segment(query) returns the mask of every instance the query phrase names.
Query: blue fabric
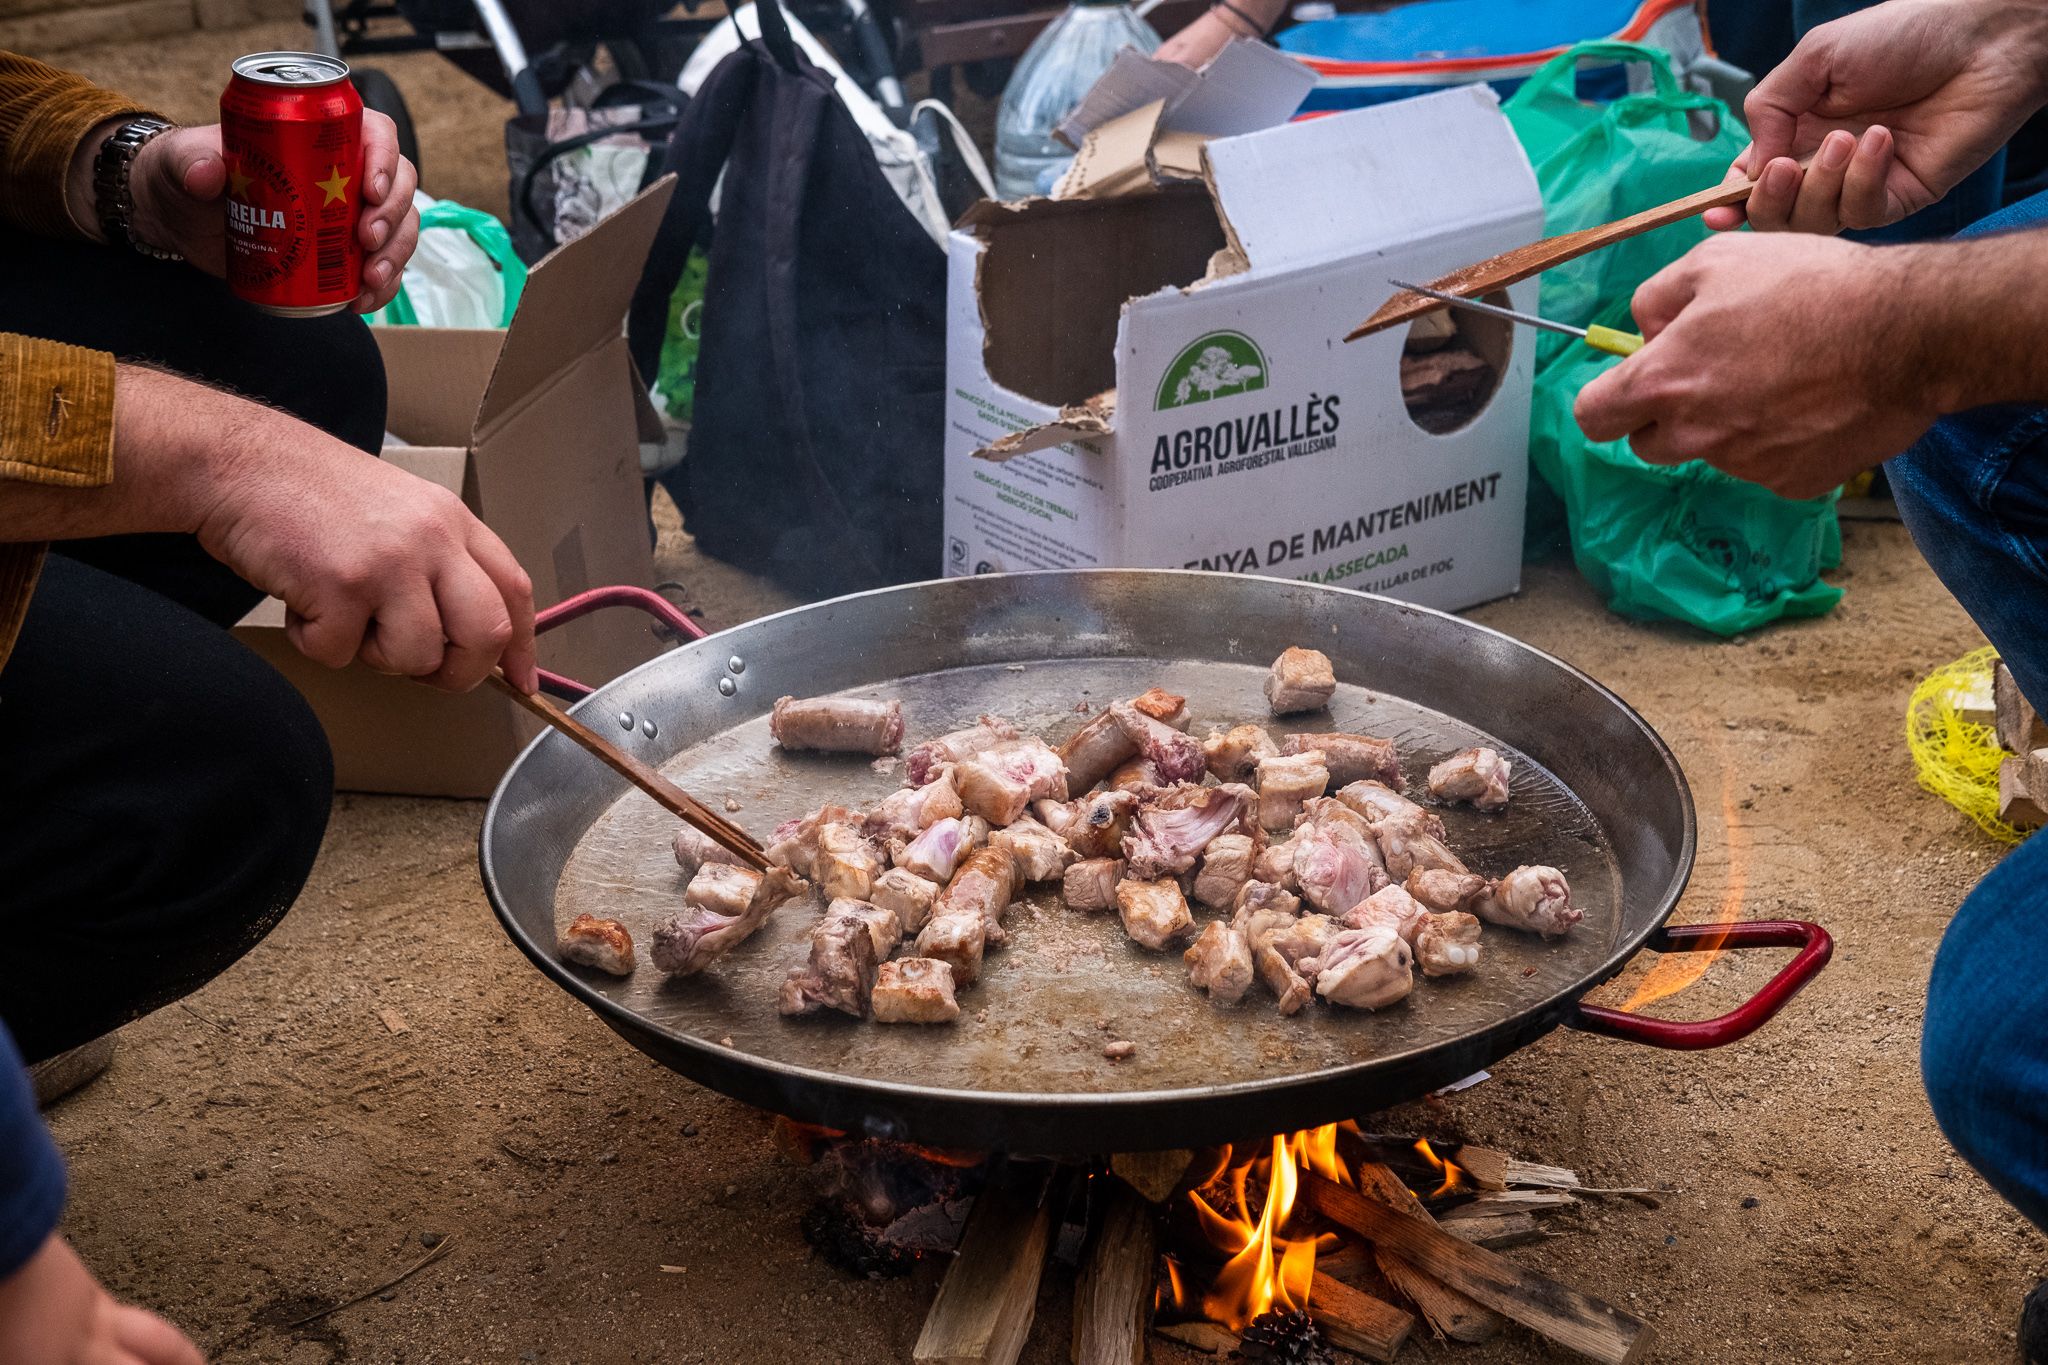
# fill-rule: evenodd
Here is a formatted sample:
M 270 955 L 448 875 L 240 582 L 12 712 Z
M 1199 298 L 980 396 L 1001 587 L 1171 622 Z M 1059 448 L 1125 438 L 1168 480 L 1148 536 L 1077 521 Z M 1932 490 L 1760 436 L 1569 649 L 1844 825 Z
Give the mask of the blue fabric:
M 1284 51 L 1334 60 L 1398 62 L 1513 56 L 1563 47 L 1587 38 L 1614 34 L 1626 28 L 1640 8 L 1636 0 L 1532 0 L 1510 5 L 1494 0 L 1426 0 L 1375 13 L 1343 14 L 1294 26 L 1274 36 Z
M 2048 975 L 2039 970 L 2042 916 L 2048 909 L 2048 835 L 2038 835 L 2007 857 L 1966 899 L 1944 936 L 1930 980 L 1922 1049 L 1923 1076 L 1937 1120 L 1953 1145 L 1997 1190 L 2038 1226 L 2048 1231 L 2048 1027 Z M 2048 699 L 2048 407 L 2006 404 L 1943 418 L 1914 446 L 1888 463 L 1887 473 L 1904 520 L 1929 563 L 1998 649 L 2028 697 Z M 1964 237 L 2048 225 L 2048 193 L 2021 201 L 1965 230 Z
M 55 1227 L 66 1199 L 66 1180 L 63 1162 L 39 1115 L 24 1064 L 6 1027 L 0 1024 L 0 1280 L 10 1276 L 34 1254 Z

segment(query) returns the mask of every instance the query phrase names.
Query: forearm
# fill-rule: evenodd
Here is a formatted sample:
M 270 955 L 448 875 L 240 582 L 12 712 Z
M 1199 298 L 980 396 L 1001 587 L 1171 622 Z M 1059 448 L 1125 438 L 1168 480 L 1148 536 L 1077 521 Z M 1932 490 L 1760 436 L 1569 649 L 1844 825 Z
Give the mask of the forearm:
M 1995 403 L 2048 403 L 2048 308 L 2043 308 L 2042 282 L 2048 279 L 2048 228 L 1964 240 L 1880 250 L 1880 257 L 1897 257 L 1884 274 L 1900 301 L 1906 382 L 1924 384 L 1932 409 L 1946 414 Z
M 1157 55 L 1161 58 L 1198 68 L 1204 65 L 1234 39 L 1258 40 L 1271 33 L 1285 14 L 1286 0 L 1230 0 L 1230 6 L 1214 4 L 1163 43 Z

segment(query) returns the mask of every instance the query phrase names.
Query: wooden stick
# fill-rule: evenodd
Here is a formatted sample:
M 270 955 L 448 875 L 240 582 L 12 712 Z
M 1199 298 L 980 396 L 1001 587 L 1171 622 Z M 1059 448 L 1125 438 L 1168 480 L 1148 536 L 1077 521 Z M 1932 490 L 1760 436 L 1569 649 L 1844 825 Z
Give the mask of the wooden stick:
M 1607 1365 L 1632 1365 L 1644 1357 L 1655 1338 L 1651 1325 L 1604 1302 L 1463 1241 L 1428 1222 L 1410 1217 L 1313 1173 L 1304 1173 L 1301 1188 L 1311 1207 L 1376 1244 L 1424 1266 L 1443 1283 L 1554 1342 Z
M 1413 1330 L 1414 1318 L 1404 1311 L 1336 1279 L 1318 1274 L 1311 1284 L 1307 1311 L 1330 1345 L 1374 1361 L 1391 1361 Z
M 1439 1222 L 1439 1227 L 1460 1239 L 1485 1248 L 1496 1250 L 1541 1240 L 1547 1237 L 1533 1215 L 1523 1212 L 1487 1212 L 1464 1216 L 1445 1215 Z
M 976 1199 L 956 1254 L 926 1317 L 912 1357 L 916 1365 L 1015 1365 L 1028 1335 L 1050 1236 L 1052 1201 L 990 1184 Z
M 1468 1343 L 1484 1342 L 1499 1334 L 1504 1322 L 1499 1315 L 1427 1273 L 1406 1256 L 1375 1243 L 1375 1258 L 1382 1274 L 1397 1292 L 1414 1304 L 1438 1336 Z M 1410 1218 L 1434 1224 L 1433 1218 L 1400 1178 L 1383 1164 L 1369 1162 L 1361 1164 L 1358 1175 L 1362 1192 L 1383 1205 Z
M 1146 1358 L 1145 1335 L 1158 1273 L 1156 1210 L 1133 1189 L 1113 1181 L 1104 1222 L 1092 1242 L 1076 1286 L 1071 1354 L 1072 1365 L 1142 1365 Z
M 761 847 L 743 831 L 712 812 L 649 765 L 628 754 L 540 695 L 523 693 L 494 668 L 490 680 L 517 703 L 606 764 L 668 810 L 707 835 L 756 870 L 766 872 L 770 866 Z

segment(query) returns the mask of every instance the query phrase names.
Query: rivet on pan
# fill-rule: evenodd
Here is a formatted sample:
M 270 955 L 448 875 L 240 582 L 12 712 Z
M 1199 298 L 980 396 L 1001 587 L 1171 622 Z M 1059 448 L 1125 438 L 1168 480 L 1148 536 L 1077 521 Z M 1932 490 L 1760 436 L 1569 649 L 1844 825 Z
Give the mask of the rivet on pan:
M 727 666 L 731 673 L 737 675 L 744 672 L 745 662 L 740 656 L 734 655 L 729 658 Z
M 640 727 L 642 735 L 650 739 L 656 738 L 658 734 L 658 725 L 652 718 L 643 721 Z
M 737 683 L 730 677 L 721 677 L 718 683 L 718 691 L 723 695 L 729 697 L 734 695 L 737 691 Z
M 629 711 L 622 711 L 618 714 L 617 719 L 622 728 L 629 731 L 635 727 L 635 716 Z

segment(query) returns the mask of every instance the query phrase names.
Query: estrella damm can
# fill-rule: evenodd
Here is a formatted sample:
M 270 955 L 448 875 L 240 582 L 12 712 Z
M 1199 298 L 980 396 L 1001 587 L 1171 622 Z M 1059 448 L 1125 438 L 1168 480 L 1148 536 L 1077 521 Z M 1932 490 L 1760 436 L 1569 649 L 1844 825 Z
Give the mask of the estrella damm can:
M 356 232 L 361 196 L 363 104 L 342 61 L 315 53 L 263 52 L 234 60 L 231 80 L 221 99 L 222 144 L 229 178 L 225 205 L 226 278 L 235 295 L 280 316 L 316 316 L 345 309 L 361 291 L 362 253 Z

